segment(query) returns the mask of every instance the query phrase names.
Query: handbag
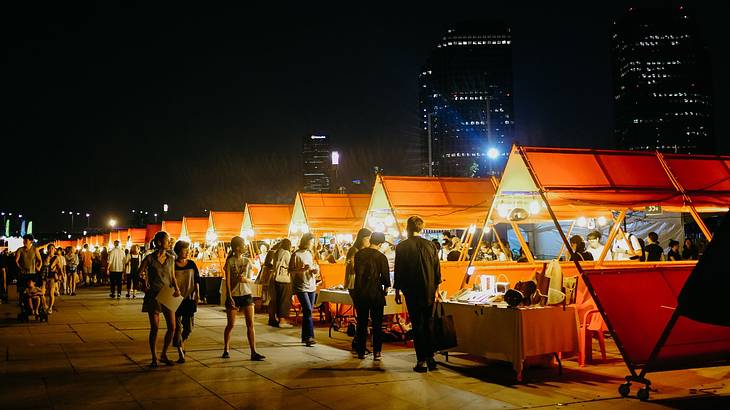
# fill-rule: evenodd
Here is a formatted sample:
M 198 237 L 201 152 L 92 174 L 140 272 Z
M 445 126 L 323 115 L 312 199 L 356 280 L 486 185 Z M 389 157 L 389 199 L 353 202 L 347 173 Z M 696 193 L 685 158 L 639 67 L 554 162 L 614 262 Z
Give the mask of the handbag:
M 279 268 L 274 278 L 275 282 L 284 283 L 291 283 L 291 279 L 287 266 L 279 266 Z
M 451 315 L 445 315 L 443 304 L 436 302 L 434 306 L 432 321 L 433 331 L 433 347 L 435 351 L 441 351 L 450 349 L 457 346 L 457 339 L 453 316 Z

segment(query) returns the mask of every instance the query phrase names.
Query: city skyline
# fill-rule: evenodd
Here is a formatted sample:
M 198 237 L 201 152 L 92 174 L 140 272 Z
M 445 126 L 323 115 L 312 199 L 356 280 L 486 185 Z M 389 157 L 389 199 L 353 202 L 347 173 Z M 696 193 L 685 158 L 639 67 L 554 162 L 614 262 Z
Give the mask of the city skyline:
M 174 212 L 191 213 L 213 208 L 238 209 L 245 202 L 288 202 L 300 187 L 301 136 L 310 133 L 337 136 L 341 157 L 340 180 L 362 180 L 349 188 L 367 190 L 371 186 L 373 165 L 382 168 L 385 174 L 416 174 L 420 172 L 417 77 L 425 60 L 450 24 L 479 17 L 503 19 L 513 30 L 515 141 L 523 144 L 577 146 L 613 146 L 613 123 L 609 33 L 611 24 L 631 3 L 626 2 L 587 9 L 574 2 L 559 6 L 487 5 L 448 8 L 436 14 L 403 7 L 386 19 L 372 13 L 350 16 L 293 7 L 276 15 L 280 28 L 269 32 L 270 20 L 241 19 L 243 9 L 161 9 L 106 5 L 51 8 L 32 12 L 19 5 L 8 13 L 17 17 L 5 28 L 10 42 L 6 69 L 11 80 L 6 93 L 3 162 L 9 174 L 4 185 L 2 209 L 29 214 L 37 230 L 64 228 L 69 223 L 59 212 L 64 209 L 87 210 L 99 218 L 136 209 L 151 209 L 166 201 Z M 721 51 L 727 29 L 719 17 L 727 14 L 727 4 L 685 3 L 698 9 L 698 22 L 709 47 L 714 73 L 727 72 L 727 58 Z M 714 75 L 715 113 L 727 108 L 727 78 Z M 718 152 L 727 152 L 727 142 L 718 137 Z M 716 119 L 718 136 L 728 128 Z M 129 188 L 118 189 L 122 182 L 136 180 Z

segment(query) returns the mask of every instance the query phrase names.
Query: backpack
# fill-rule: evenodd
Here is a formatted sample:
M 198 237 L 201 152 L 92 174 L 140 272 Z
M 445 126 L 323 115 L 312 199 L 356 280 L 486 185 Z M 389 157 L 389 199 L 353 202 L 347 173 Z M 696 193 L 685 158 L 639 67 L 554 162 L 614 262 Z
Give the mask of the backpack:
M 640 256 L 632 256 L 631 255 L 630 260 L 637 260 L 641 262 L 647 261 L 646 260 L 645 243 L 643 239 L 636 236 L 636 235 L 632 234 L 628 237 L 630 242 L 632 237 L 636 238 L 640 246 L 642 255 Z

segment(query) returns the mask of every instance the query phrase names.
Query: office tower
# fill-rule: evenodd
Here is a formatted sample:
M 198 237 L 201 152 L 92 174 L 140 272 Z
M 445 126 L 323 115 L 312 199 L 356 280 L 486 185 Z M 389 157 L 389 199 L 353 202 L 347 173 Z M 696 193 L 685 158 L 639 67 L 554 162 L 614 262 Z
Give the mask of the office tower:
M 684 153 L 702 153 L 712 152 L 714 145 L 710 68 L 707 53 L 700 39 L 697 24 L 693 14 L 682 6 L 650 9 L 630 8 L 613 26 L 611 35 L 614 85 L 615 117 L 615 137 L 619 148 L 635 150 L 655 150 Z
M 303 192 L 331 192 L 331 179 L 330 175 L 332 167 L 331 160 L 331 151 L 329 137 L 322 135 L 310 135 L 303 138 Z
M 504 23 L 491 21 L 473 21 L 456 24 L 449 28 L 436 46 L 419 75 L 420 93 L 420 128 L 422 136 L 423 174 L 439 176 L 480 176 L 500 173 L 513 142 L 514 131 L 511 31 Z

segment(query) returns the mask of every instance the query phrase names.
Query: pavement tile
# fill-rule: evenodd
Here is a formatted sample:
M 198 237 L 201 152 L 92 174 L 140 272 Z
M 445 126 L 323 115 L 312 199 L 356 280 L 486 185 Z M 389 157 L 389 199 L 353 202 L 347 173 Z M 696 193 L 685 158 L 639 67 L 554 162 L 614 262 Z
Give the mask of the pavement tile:
M 220 398 L 213 396 L 205 396 L 207 397 L 177 398 L 169 398 L 157 400 L 144 400 L 140 401 L 141 406 L 145 409 L 155 410 L 168 409 L 178 410 L 182 409 L 187 410 L 220 410 L 236 408 Z

